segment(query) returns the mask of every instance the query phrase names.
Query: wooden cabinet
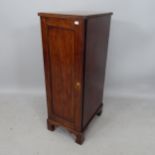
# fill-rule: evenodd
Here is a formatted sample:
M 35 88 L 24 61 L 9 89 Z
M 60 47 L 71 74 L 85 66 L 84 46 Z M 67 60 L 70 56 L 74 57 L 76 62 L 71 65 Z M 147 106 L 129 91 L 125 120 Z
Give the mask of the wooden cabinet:
M 103 102 L 102 104 L 103 88 L 105 75 L 105 71 L 107 52 L 109 34 L 110 22 L 111 17 L 112 13 L 94 14 L 63 14 L 43 13 L 39 13 L 41 20 L 44 62 L 46 85 L 47 98 L 48 114 L 47 125 L 48 123 L 48 129 L 54 131 L 55 127 L 61 126 L 67 128 L 68 130 L 76 135 L 76 141 L 78 144 L 82 144 L 84 137 L 83 133 L 90 122 L 96 114 L 100 115 L 102 110 Z

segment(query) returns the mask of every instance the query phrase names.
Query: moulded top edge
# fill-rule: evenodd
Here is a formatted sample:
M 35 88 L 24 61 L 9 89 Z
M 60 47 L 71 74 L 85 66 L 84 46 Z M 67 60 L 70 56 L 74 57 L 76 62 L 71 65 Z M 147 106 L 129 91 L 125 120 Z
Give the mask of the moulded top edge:
M 98 13 L 90 12 L 62 12 L 52 13 L 46 12 L 48 13 L 44 12 L 39 12 L 38 15 L 42 17 L 56 17 L 71 18 L 76 18 L 74 17 L 83 18 L 88 18 L 102 16 L 108 15 L 112 15 L 114 13 L 110 12 L 105 13 L 97 12 Z

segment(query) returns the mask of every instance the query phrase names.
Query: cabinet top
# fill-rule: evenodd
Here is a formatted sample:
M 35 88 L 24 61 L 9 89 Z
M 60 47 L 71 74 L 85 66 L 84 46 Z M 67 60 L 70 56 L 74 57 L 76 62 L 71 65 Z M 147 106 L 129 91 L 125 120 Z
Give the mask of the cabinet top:
M 111 15 L 114 13 L 110 12 L 103 13 L 99 12 L 92 12 L 84 11 L 86 12 L 82 11 L 73 11 L 75 12 L 71 11 L 73 12 L 57 12 L 53 13 L 45 12 L 39 12 L 38 15 L 42 17 L 57 17 L 61 18 L 59 17 L 68 18 L 72 17 L 87 18 L 96 17 L 100 16 Z

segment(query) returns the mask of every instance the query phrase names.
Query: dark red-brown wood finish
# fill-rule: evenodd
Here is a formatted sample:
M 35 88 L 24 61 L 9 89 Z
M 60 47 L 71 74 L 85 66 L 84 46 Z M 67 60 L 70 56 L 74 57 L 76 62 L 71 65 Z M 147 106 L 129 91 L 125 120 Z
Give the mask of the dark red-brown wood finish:
M 105 72 L 106 61 L 108 42 L 109 35 L 110 21 L 112 13 L 99 14 L 93 15 L 88 14 L 86 15 L 71 15 L 43 13 L 38 13 L 41 18 L 42 38 L 43 45 L 44 65 L 47 97 L 48 115 L 47 124 L 49 130 L 54 131 L 56 126 L 61 126 L 67 128 L 68 130 L 76 135 L 76 142 L 81 145 L 84 140 L 84 136 L 83 133 L 91 120 L 96 114 L 100 115 L 102 110 L 102 101 Z

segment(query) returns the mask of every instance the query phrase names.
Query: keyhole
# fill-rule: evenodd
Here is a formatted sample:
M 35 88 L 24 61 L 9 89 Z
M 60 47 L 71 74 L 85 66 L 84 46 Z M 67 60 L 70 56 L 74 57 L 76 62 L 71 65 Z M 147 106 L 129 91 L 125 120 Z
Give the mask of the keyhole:
M 80 88 L 81 86 L 80 82 L 76 82 L 76 88 Z

